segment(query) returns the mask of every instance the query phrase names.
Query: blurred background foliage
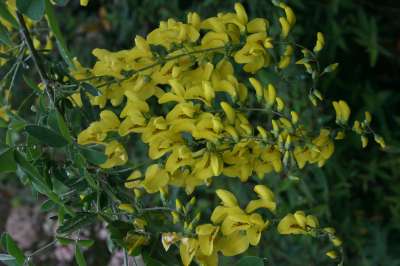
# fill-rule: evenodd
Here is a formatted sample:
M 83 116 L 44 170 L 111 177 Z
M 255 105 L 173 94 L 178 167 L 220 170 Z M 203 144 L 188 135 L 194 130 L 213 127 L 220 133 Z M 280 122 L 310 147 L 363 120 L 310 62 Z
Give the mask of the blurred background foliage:
M 296 12 L 297 22 L 294 32 L 299 43 L 312 48 L 316 32 L 321 30 L 325 35 L 327 45 L 320 57 L 322 63 L 339 62 L 340 66 L 338 70 L 320 83 L 319 88 L 328 99 L 345 99 L 352 108 L 354 116 L 361 117 L 366 109 L 373 114 L 373 128 L 385 138 L 389 147 L 384 152 L 373 145 L 361 150 L 360 140 L 355 136 L 337 144 L 335 156 L 322 168 L 309 167 L 300 174 L 300 182 L 271 175 L 269 183 L 279 195 L 279 203 L 285 205 L 282 210 L 306 209 L 317 215 L 323 224 L 335 227 L 344 241 L 346 265 L 400 265 L 400 187 L 400 178 L 398 169 L 400 164 L 400 111 L 400 19 L 400 2 L 396 0 L 289 0 L 288 2 Z M 92 0 L 87 8 L 80 7 L 78 1 L 71 1 L 68 5 L 57 10 L 61 28 L 71 53 L 87 66 L 93 64 L 95 58 L 90 54 L 93 48 L 106 48 L 114 51 L 129 48 L 133 45 L 134 36 L 138 34 L 143 36 L 157 26 L 159 21 L 170 18 L 185 19 L 186 13 L 193 10 L 205 17 L 218 11 L 231 10 L 236 1 L 232 0 L 167 0 Z M 248 250 L 250 254 L 267 258 L 267 265 L 328 265 L 327 259 L 323 257 L 324 243 L 304 237 L 279 237 L 265 233 L 265 245 Z M 241 1 L 251 17 L 271 17 L 271 2 L 263 0 Z M 299 95 L 299 101 L 308 101 L 305 93 L 293 86 L 293 95 Z M 241 195 L 240 187 L 234 182 L 228 182 L 233 192 Z M 5 188 L 12 182 L 1 176 Z M 152 252 L 154 257 L 166 255 L 161 252 Z M 199 203 L 206 212 L 207 201 Z M 135 154 L 143 154 L 139 146 Z M 322 113 L 316 119 L 326 119 Z M 88 252 L 86 256 L 97 256 Z M 229 266 L 229 258 L 224 261 Z M 228 186 L 222 183 L 215 186 Z

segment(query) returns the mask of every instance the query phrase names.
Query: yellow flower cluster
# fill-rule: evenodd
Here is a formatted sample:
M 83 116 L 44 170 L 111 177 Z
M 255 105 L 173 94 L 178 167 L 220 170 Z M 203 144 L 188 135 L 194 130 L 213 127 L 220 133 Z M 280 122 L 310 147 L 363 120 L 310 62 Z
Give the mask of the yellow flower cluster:
M 189 265 L 194 258 L 200 265 L 205 265 L 214 266 L 218 265 L 218 252 L 220 252 L 225 256 L 234 256 L 243 253 L 248 249 L 250 245 L 255 246 L 259 244 L 262 231 L 266 230 L 271 221 L 265 220 L 260 214 L 255 212 L 257 209 L 264 208 L 274 213 L 276 208 L 276 204 L 273 193 L 269 188 L 263 185 L 255 185 L 254 190 L 259 199 L 252 200 L 248 203 L 245 209 L 241 208 L 235 196 L 227 190 L 219 189 L 215 192 L 221 201 L 221 205 L 217 206 L 213 212 L 211 218 L 212 223 L 199 225 L 194 229 L 195 237 L 183 236 L 174 232 L 170 233 L 163 233 L 162 240 L 165 249 L 168 250 L 171 245 L 175 243 L 179 243 L 180 254 L 182 259 L 183 265 Z M 186 227 L 191 227 L 191 224 Z
M 97 60 L 92 69 L 85 69 L 77 61 L 71 75 L 76 79 L 89 83 L 99 90 L 99 95 L 88 95 L 91 104 L 102 109 L 99 120 L 92 123 L 78 135 L 78 144 L 103 144 L 108 159 L 101 167 L 110 168 L 127 164 L 128 156 L 120 140 L 135 133 L 148 147 L 148 156 L 151 162 L 146 169 L 136 170 L 127 178 L 126 187 L 135 191 L 134 195 L 160 193 L 162 199 L 170 186 L 181 187 L 190 195 L 197 187 L 212 184 L 214 178 L 222 175 L 240 179 L 243 183 L 255 175 L 261 180 L 269 173 L 301 169 L 308 164 L 316 164 L 321 168 L 334 152 L 334 140 L 343 138 L 345 126 L 349 120 L 350 109 L 344 101 L 333 102 L 339 131 L 322 127 L 316 132 L 301 123 L 301 115 L 291 108 L 277 84 L 261 82 L 256 76 L 257 71 L 263 68 L 279 71 L 295 64 L 302 64 L 313 79 L 334 70 L 338 64 L 329 65 L 321 74 L 316 71 L 316 54 L 322 50 L 325 44 L 324 36 L 318 32 L 315 47 L 311 50 L 301 47 L 304 58 L 297 61 L 293 60 L 297 46 L 286 39 L 296 20 L 293 10 L 283 2 L 273 1 L 282 15 L 279 19 L 280 34 L 270 35 L 270 22 L 262 18 L 249 19 L 242 4 L 235 4 L 235 13 L 220 13 L 214 17 L 203 19 L 196 13 L 188 13 L 186 23 L 170 19 L 160 22 L 159 27 L 148 34 L 146 38 L 136 36 L 134 48 L 115 52 L 99 49 L 92 51 Z M 221 189 L 215 192 L 223 203 L 214 209 L 210 223 L 198 225 L 185 222 L 185 233 L 164 233 L 162 241 L 166 250 L 174 243 L 178 243 L 183 265 L 189 265 L 194 258 L 202 265 L 217 265 L 217 251 L 229 257 L 242 253 L 251 245 L 258 245 L 261 233 L 271 223 L 256 212 L 260 207 L 274 213 L 276 205 L 272 191 L 262 184 L 253 188 L 259 199 L 250 201 L 243 210 L 232 193 Z M 315 217 L 298 212 L 285 217 L 278 226 L 280 234 L 304 234 L 318 228 L 318 222 Z M 257 125 L 250 119 L 249 112 L 263 112 L 268 121 Z M 323 100 L 321 93 L 313 87 L 310 99 L 314 105 Z M 75 93 L 69 98 L 77 105 L 82 105 L 80 93 Z M 353 125 L 356 132 L 369 128 L 367 122 Z M 131 213 L 133 208 L 124 203 L 119 208 Z M 180 220 L 179 212 L 172 211 L 174 223 Z
M 249 83 L 239 81 L 234 69 L 234 62 L 242 65 L 245 72 L 253 73 L 272 64 L 268 49 L 273 46 L 273 39 L 267 34 L 269 24 L 267 20 L 258 18 L 248 21 L 247 15 L 241 4 L 235 4 L 235 13 L 222 13 L 202 21 L 196 13 L 189 13 L 187 23 L 178 22 L 172 19 L 160 23 L 160 27 L 151 32 L 146 39 L 136 36 L 134 49 L 115 52 L 97 49 L 92 52 L 98 59 L 92 70 L 85 69 L 78 65 L 74 73 L 76 78 L 108 75 L 120 81 L 105 84 L 97 80 L 92 81 L 93 85 L 100 87 L 101 95 L 91 97 L 92 104 L 104 108 L 109 101 L 114 106 L 123 106 L 118 116 L 110 110 L 103 110 L 98 121 L 94 122 L 78 136 L 78 144 L 104 143 L 111 155 L 103 167 L 111 167 L 124 164 L 127 160 L 122 147 L 113 141 L 113 145 L 108 145 L 107 134 L 114 131 L 122 137 L 135 133 L 140 134 L 143 142 L 149 145 L 149 157 L 153 160 L 164 159 L 160 172 L 165 172 L 165 182 L 151 182 L 147 173 L 143 181 L 136 183 L 137 187 L 144 187 L 148 193 L 153 193 L 167 185 L 183 187 L 190 194 L 198 185 L 210 185 L 214 176 L 224 175 L 239 178 L 244 182 L 254 173 L 261 178 L 271 171 L 280 172 L 286 167 L 298 165 L 300 169 L 308 163 L 316 163 L 321 166 L 332 154 L 334 145 L 329 130 L 323 128 L 318 136 L 313 136 L 299 122 L 299 115 L 293 110 L 289 110 L 273 84 L 263 84 L 254 77 L 249 77 Z M 250 124 L 247 114 L 253 88 L 260 106 L 260 110 L 270 114 L 272 119 L 267 127 Z M 169 110 L 165 115 L 155 115 L 147 102 L 154 97 Z M 286 68 L 291 61 L 293 46 L 287 45 L 279 62 L 274 63 L 280 68 Z M 286 4 L 280 4 L 290 24 L 295 22 L 292 12 Z M 152 50 L 153 46 L 162 46 L 169 54 L 163 57 Z M 80 100 L 77 94 L 72 96 L 79 105 Z M 304 136 L 312 139 L 305 144 Z M 114 153 L 110 150 L 114 147 L 120 150 Z M 206 31 L 202 36 L 199 31 Z M 246 35 L 245 41 L 240 40 Z

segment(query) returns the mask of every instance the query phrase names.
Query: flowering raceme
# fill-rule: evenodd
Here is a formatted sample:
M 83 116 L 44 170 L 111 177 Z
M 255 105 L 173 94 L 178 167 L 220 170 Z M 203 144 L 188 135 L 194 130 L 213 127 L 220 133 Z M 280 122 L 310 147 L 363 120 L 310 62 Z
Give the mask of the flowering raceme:
M 222 204 L 215 207 L 209 220 L 198 217 L 189 221 L 185 220 L 183 207 L 179 203 L 171 214 L 174 223 L 183 225 L 183 231 L 162 233 L 162 243 L 167 251 L 171 245 L 178 245 L 183 265 L 189 265 L 194 259 L 201 265 L 218 265 L 218 252 L 226 256 L 234 256 L 245 252 L 250 245 L 257 246 L 263 234 L 273 222 L 269 217 L 275 215 L 278 206 L 273 193 L 264 183 L 265 176 L 270 173 L 289 173 L 313 163 L 321 168 L 334 152 L 334 141 L 343 137 L 350 117 L 350 109 L 344 100 L 333 101 L 338 129 L 323 127 L 316 131 L 303 124 L 298 110 L 294 110 L 278 83 L 271 81 L 265 82 L 256 75 L 260 70 L 281 71 L 297 64 L 304 65 L 312 81 L 334 70 L 338 64 L 332 64 L 321 72 L 316 62 L 318 53 L 324 48 L 325 42 L 322 33 L 318 33 L 314 49 L 300 48 L 304 58 L 295 60 L 297 45 L 288 40 L 296 19 L 292 9 L 283 2 L 273 1 L 280 16 L 277 22 L 261 18 L 249 19 L 243 6 L 236 3 L 234 13 L 220 13 L 214 17 L 203 19 L 196 13 L 189 13 L 185 23 L 171 19 L 160 22 L 159 27 L 148 34 L 146 38 L 136 36 L 134 48 L 116 52 L 96 48 L 92 54 L 98 59 L 92 69 L 86 69 L 76 62 L 71 74 L 75 80 L 84 80 L 100 91 L 97 95 L 87 94 L 91 105 L 101 108 L 100 117 L 80 133 L 77 140 L 80 145 L 100 144 L 105 146 L 105 155 L 109 159 L 99 167 L 108 168 L 125 165 L 129 160 L 125 144 L 128 136 L 137 135 L 148 147 L 148 157 L 151 163 L 134 170 L 126 181 L 125 186 L 135 191 L 137 198 L 144 193 L 151 195 L 158 193 L 164 197 L 171 186 L 181 188 L 189 195 L 202 186 L 212 186 L 214 177 L 224 176 L 236 178 L 245 183 L 254 176 L 258 177 L 254 192 L 257 199 L 251 200 L 244 209 L 232 193 L 222 188 L 215 191 Z M 282 234 L 306 234 L 320 230 L 316 218 L 301 211 L 283 217 L 277 229 Z M 368 116 L 364 122 L 355 122 L 353 130 L 362 136 L 364 146 L 366 135 L 372 133 L 368 125 L 370 120 Z M 321 93 L 314 87 L 310 91 L 309 97 L 313 105 L 323 101 Z M 250 112 L 262 112 L 268 121 L 256 124 L 250 117 Z M 81 93 L 75 92 L 70 98 L 74 105 L 82 105 Z M 134 211 L 124 202 L 120 210 Z M 281 29 L 277 34 L 270 30 L 273 24 Z M 377 142 L 384 146 L 382 139 L 373 133 Z

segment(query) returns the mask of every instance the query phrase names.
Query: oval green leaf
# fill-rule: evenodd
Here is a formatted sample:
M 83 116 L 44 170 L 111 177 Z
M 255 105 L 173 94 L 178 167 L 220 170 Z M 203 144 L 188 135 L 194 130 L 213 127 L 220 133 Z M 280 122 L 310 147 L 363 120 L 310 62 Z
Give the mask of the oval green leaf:
M 37 21 L 41 19 L 43 17 L 45 10 L 45 0 L 16 0 L 16 4 L 18 11 L 19 11 L 33 20 Z
M 104 153 L 94 149 L 84 148 L 80 148 L 81 154 L 85 157 L 87 161 L 93 164 L 99 165 L 107 161 L 107 157 Z
M 80 248 L 77 244 L 75 247 L 75 259 L 78 265 L 79 266 L 87 266 L 87 264 L 81 250 L 80 249 Z
M 17 245 L 10 235 L 8 234 L 6 234 L 6 238 L 7 252 L 15 258 L 18 265 L 23 265 L 25 261 L 25 256 L 23 252 Z
M 14 157 L 14 152 L 12 149 L 8 149 L 4 151 L 0 151 L 0 173 L 3 172 L 15 172 L 17 168 L 17 166 Z
M 34 137 L 42 143 L 54 147 L 62 147 L 67 145 L 68 141 L 62 136 L 56 132 L 45 127 L 34 125 L 28 125 L 30 126 L 26 126 L 25 130 L 32 136 Z

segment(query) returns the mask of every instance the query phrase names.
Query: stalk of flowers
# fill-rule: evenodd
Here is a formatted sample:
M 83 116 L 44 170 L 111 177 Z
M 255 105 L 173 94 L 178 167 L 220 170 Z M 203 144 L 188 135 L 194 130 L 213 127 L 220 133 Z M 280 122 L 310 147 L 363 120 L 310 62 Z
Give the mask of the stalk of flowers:
M 127 180 L 126 187 L 133 190 L 138 198 L 144 193 L 164 197 L 170 186 L 181 188 L 191 195 L 198 187 L 211 185 L 214 178 L 222 175 L 246 182 L 254 175 L 262 182 L 268 173 L 289 173 L 303 168 L 308 164 L 315 164 L 322 167 L 334 152 L 334 141 L 344 138 L 346 131 L 352 130 L 361 135 L 364 147 L 367 134 L 373 134 L 376 141 L 384 148 L 384 142 L 369 126 L 371 119 L 368 112 L 364 122 L 355 121 L 353 128 L 348 127 L 350 109 L 345 101 L 334 101 L 333 106 L 336 113 L 336 127 L 322 127 L 316 132 L 302 122 L 300 113 L 292 109 L 278 84 L 261 82 L 255 74 L 262 69 L 278 72 L 296 64 L 303 65 L 314 85 L 308 95 L 313 106 L 325 100 L 316 88 L 319 77 L 335 70 L 338 64 L 332 64 L 321 70 L 317 58 L 325 43 L 322 33 L 318 33 L 315 48 L 309 49 L 290 41 L 290 32 L 296 20 L 293 10 L 283 2 L 273 1 L 280 15 L 278 22 L 282 32 L 272 35 L 269 20 L 262 18 L 249 19 L 243 6 L 239 3 L 234 5 L 235 13 L 220 13 L 214 17 L 203 19 L 196 13 L 189 13 L 185 23 L 171 19 L 164 21 L 144 38 L 137 35 L 133 49 L 112 52 L 102 49 L 95 49 L 93 53 L 97 60 L 92 69 L 84 68 L 76 61 L 70 77 L 77 82 L 88 82 L 99 90 L 99 95 L 88 95 L 91 104 L 102 109 L 99 120 L 93 122 L 78 135 L 77 141 L 79 145 L 103 144 L 108 160 L 99 166 L 106 169 L 124 165 L 128 162 L 128 154 L 121 140 L 133 134 L 139 135 L 142 142 L 148 145 L 148 156 L 151 162 L 146 168 L 134 170 Z M 171 214 L 172 220 L 183 225 L 182 232 L 167 232 L 162 235 L 162 241 L 167 251 L 172 244 L 178 245 L 183 265 L 189 265 L 194 258 L 200 265 L 218 265 L 218 251 L 227 256 L 234 256 L 245 252 L 250 245 L 258 246 L 262 234 L 272 222 L 257 211 L 264 209 L 274 215 L 277 205 L 274 199 L 274 193 L 265 185 L 255 185 L 254 191 L 258 198 L 249 202 L 245 208 L 241 208 L 235 196 L 227 190 L 220 189 L 215 192 L 222 202 L 215 208 L 209 222 L 196 225 L 204 218 L 199 216 L 190 221 L 182 220 L 180 203 Z M 314 232 L 320 229 L 316 218 L 300 211 L 283 217 L 277 227 L 280 234 L 304 234 L 315 236 Z M 249 117 L 250 112 L 261 112 L 266 115 L 268 123 L 256 124 Z M 69 97 L 74 104 L 82 105 L 81 93 L 76 92 Z M 331 228 L 327 230 L 335 247 L 340 245 Z M 122 203 L 121 209 L 129 213 L 135 211 L 129 203 Z M 294 61 L 298 49 L 304 57 Z M 334 250 L 326 255 L 337 258 Z M 135 246 L 145 244 L 143 237 L 138 245 L 137 241 Z M 155 99 L 159 105 L 148 104 Z

